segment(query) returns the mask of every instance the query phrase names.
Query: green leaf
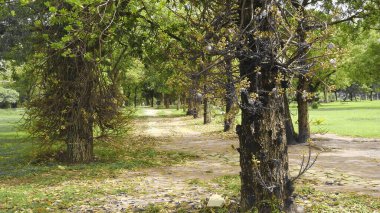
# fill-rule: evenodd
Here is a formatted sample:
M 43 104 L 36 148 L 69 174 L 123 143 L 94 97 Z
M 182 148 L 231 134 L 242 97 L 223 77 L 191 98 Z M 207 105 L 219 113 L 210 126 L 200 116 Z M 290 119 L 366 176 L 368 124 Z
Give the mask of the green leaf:
M 49 6 L 49 11 L 53 13 L 57 12 L 57 8 L 53 6 L 51 6 L 50 8 Z
M 81 1 L 79 0 L 66 0 L 66 2 L 72 5 L 76 6 L 83 7 L 83 5 Z

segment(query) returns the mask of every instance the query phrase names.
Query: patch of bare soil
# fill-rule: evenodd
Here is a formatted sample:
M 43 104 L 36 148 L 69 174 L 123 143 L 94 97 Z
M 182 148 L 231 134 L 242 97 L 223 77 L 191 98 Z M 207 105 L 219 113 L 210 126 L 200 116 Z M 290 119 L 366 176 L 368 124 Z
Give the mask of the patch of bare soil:
M 316 135 L 314 139 L 314 143 L 316 146 L 315 152 L 321 152 L 314 166 L 305 174 L 304 178 L 312 180 L 317 180 L 314 184 L 317 189 L 329 192 L 354 192 L 376 196 L 380 196 L 380 141 L 375 139 L 365 139 L 341 137 L 333 135 Z M 289 154 L 292 166 L 299 163 L 300 153 L 304 152 L 308 148 L 304 145 L 291 146 Z
M 151 117 L 136 122 L 137 128 L 143 130 L 142 134 L 156 138 L 160 141 L 164 141 L 159 144 L 159 149 L 168 150 L 182 151 L 196 154 L 199 158 L 178 165 L 156 168 L 145 169 L 137 172 L 127 172 L 123 178 L 129 179 L 133 190 L 129 193 L 107 196 L 102 200 L 109 203 L 98 208 L 103 211 L 141 211 L 150 204 L 172 206 L 186 205 L 193 209 L 199 208 L 202 201 L 217 191 L 218 185 L 213 183 L 214 188 L 200 184 L 190 184 L 195 181 L 209 181 L 219 176 L 239 174 L 240 169 L 238 153 L 231 146 L 237 147 L 238 139 L 223 139 L 216 136 L 205 135 L 189 127 L 192 117 L 161 118 L 157 116 L 157 111 L 153 109 L 146 109 L 146 115 Z M 316 137 L 313 153 L 320 152 L 317 162 L 311 170 L 304 175 L 303 180 L 314 184 L 317 189 L 329 192 L 355 192 L 377 196 L 380 196 L 380 142 L 375 140 L 367 141 L 325 135 Z M 303 153 L 307 153 L 308 147 L 304 145 L 294 145 L 289 148 L 289 154 L 292 177 L 297 174 Z

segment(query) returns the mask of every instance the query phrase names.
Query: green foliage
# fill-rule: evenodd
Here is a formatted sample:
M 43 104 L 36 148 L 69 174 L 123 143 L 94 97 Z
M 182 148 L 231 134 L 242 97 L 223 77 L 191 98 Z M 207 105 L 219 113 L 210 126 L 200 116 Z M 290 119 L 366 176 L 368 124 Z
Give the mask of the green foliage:
M 26 78 L 32 73 L 38 77 L 35 90 L 40 94 L 31 97 L 27 105 L 27 114 L 25 126 L 33 136 L 46 145 L 50 145 L 64 141 L 67 145 L 68 160 L 74 162 L 87 162 L 92 160 L 92 146 L 94 138 L 101 136 L 104 137 L 111 134 L 117 134 L 125 131 L 124 127 L 128 124 L 128 113 L 121 112 L 124 99 L 120 90 L 120 72 L 119 63 L 127 53 L 123 51 L 112 51 L 119 46 L 116 37 L 120 36 L 115 31 L 124 19 L 120 18 L 120 13 L 127 8 L 128 1 L 117 2 L 81 1 L 75 1 L 65 2 L 53 0 L 45 2 L 36 12 L 39 18 L 32 26 L 33 37 L 35 45 L 33 45 L 35 53 L 30 55 Z M 85 146 L 88 148 L 76 148 L 72 146 Z M 81 154 L 79 150 L 88 150 Z M 121 60 L 110 60 L 117 57 Z
M 6 88 L 0 87 L 0 106 L 6 107 L 8 106 L 9 108 L 10 104 L 14 104 L 18 102 L 19 98 L 19 93 L 16 91 L 12 89 L 8 89 Z
M 312 102 L 311 106 L 313 110 L 314 109 L 318 109 L 319 105 L 320 105 L 319 102 L 314 102 L 316 101 Z
M 348 52 L 348 56 L 344 58 L 342 62 L 338 67 L 338 72 L 342 72 L 347 73 L 347 76 L 354 82 L 358 82 L 362 84 L 372 85 L 378 83 L 380 80 L 380 40 L 380 34 L 375 31 L 370 31 L 369 33 L 363 34 L 356 41 L 350 42 L 347 46 Z

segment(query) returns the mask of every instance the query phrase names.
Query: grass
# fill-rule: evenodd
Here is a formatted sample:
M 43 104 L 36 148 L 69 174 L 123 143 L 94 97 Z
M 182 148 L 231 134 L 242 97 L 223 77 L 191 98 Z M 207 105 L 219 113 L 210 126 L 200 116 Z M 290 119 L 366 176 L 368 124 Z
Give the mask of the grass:
M 26 133 L 17 131 L 17 125 L 23 115 L 23 110 L 17 109 L 0 109 L 0 212 L 33 211 L 39 212 L 67 210 L 71 207 L 90 203 L 94 205 L 98 202 L 107 202 L 98 200 L 107 195 L 112 195 L 124 192 L 133 193 L 133 187 L 129 179 L 123 177 L 127 171 L 143 168 L 169 165 L 181 163 L 196 156 L 182 152 L 170 151 L 159 151 L 155 149 L 156 139 L 142 136 L 129 137 L 117 143 L 97 143 L 94 150 L 97 161 L 93 163 L 82 165 L 69 165 L 46 158 L 36 161 L 36 156 L 43 156 L 36 145 L 29 140 Z
M 363 101 L 361 102 L 344 102 L 322 103 L 318 109 L 310 109 L 310 114 L 311 130 L 313 133 L 326 132 L 344 136 L 374 138 L 380 138 L 380 101 Z M 295 105 L 291 105 L 291 111 L 293 115 L 293 121 L 296 122 L 297 118 L 297 110 Z M 295 124 L 295 128 L 298 129 L 297 124 Z
M 309 108 L 309 117 L 312 133 L 330 133 L 345 136 L 365 138 L 380 138 L 380 101 L 363 101 L 359 102 L 341 102 L 323 103 L 316 109 Z M 203 125 L 203 118 L 201 118 L 194 120 L 194 129 L 201 132 L 215 132 L 219 135 L 222 131 L 223 127 L 223 121 L 224 117 L 219 111 L 214 111 L 212 124 Z M 297 107 L 295 104 L 291 104 L 291 112 L 296 132 L 298 128 L 297 123 Z M 238 114 L 236 118 L 236 123 L 241 123 L 241 114 Z

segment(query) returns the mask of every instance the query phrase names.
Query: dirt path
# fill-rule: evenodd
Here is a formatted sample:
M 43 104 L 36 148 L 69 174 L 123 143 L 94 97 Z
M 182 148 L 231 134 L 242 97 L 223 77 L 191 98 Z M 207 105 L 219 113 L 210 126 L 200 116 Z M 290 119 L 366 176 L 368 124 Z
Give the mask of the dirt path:
M 225 175 L 238 175 L 240 170 L 238 153 L 231 148 L 231 144 L 236 147 L 238 143 L 237 139 L 223 139 L 215 136 L 205 135 L 191 128 L 189 124 L 193 118 L 186 117 L 164 118 L 158 117 L 156 110 L 146 108 L 145 115 L 149 117 L 137 123 L 138 128 L 143 130 L 143 134 L 157 138 L 157 141 L 164 141 L 159 144 L 159 149 L 189 152 L 195 154 L 200 157 L 179 165 L 147 169 L 136 172 L 128 172 L 123 178 L 128 178 L 135 193 L 108 196 L 103 199 L 110 204 L 102 207 L 104 211 L 123 211 L 127 209 L 138 211 L 144 209 L 150 204 L 164 204 L 168 206 L 186 205 L 195 208 L 199 207 L 202 201 L 218 191 L 218 185 L 211 182 L 214 178 Z M 380 196 L 380 141 L 362 141 L 340 138 L 321 136 L 315 140 L 315 151 L 323 150 L 314 166 L 303 178 L 315 185 L 318 189 L 330 192 L 357 192 L 376 196 Z M 289 153 L 292 175 L 296 175 L 302 153 L 308 150 L 305 145 L 290 146 Z M 190 184 L 197 181 L 207 181 L 212 187 L 207 187 L 197 184 Z
M 323 136 L 315 136 L 315 143 L 320 149 L 322 151 L 319 156 L 314 167 L 305 175 L 305 179 L 318 180 L 315 184 L 316 188 L 324 191 L 333 192 L 354 192 L 362 194 L 366 194 L 376 196 L 380 196 L 380 141 L 373 139 L 357 139 L 342 137 L 338 137 L 334 135 L 325 135 Z M 297 162 L 297 153 L 299 153 L 306 148 L 298 145 L 290 148 L 289 156 L 293 165 Z

